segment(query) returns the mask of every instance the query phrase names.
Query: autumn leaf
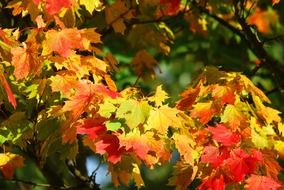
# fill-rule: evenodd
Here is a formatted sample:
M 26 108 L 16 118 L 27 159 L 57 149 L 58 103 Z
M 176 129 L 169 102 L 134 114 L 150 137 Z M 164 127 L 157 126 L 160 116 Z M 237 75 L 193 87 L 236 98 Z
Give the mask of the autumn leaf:
M 217 111 L 214 107 L 213 102 L 209 101 L 210 102 L 200 102 L 193 105 L 193 108 L 190 113 L 190 116 L 194 118 L 198 118 L 201 123 L 204 124 L 208 123 L 214 115 L 215 113 L 216 115 Z
M 8 99 L 9 103 L 10 102 L 14 108 L 15 110 L 16 108 L 17 103 L 14 95 L 11 89 L 9 84 L 6 79 L 3 73 L 0 73 L 0 81 L 4 88 L 4 89 L 6 92 Z
M 162 12 L 163 12 L 168 15 L 172 15 L 177 14 L 178 10 L 179 12 L 180 6 L 180 0 L 160 0 L 160 3 L 163 9 Z
M 211 165 L 215 168 L 217 168 L 224 163 L 222 162 L 227 159 L 229 156 L 229 152 L 227 148 L 219 148 L 211 145 L 204 147 L 203 153 L 201 157 L 201 162 L 208 163 L 213 164 Z
M 2 171 L 3 175 L 6 179 L 10 179 L 12 178 L 14 174 L 14 170 L 17 168 L 23 167 L 24 163 L 24 158 L 22 156 L 15 154 L 11 153 L 7 152 L 9 153 L 0 153 L 0 170 Z
M 47 31 L 46 34 L 46 39 L 43 43 L 43 55 L 47 55 L 53 52 L 54 51 L 58 53 L 65 58 L 67 58 L 71 55 L 74 54 L 73 49 L 79 48 L 77 49 L 79 49 L 83 47 L 82 40 L 81 32 L 75 28 L 65 28 L 60 31 L 59 31 L 52 29 Z
M 254 143 L 255 147 L 262 149 L 272 146 L 273 143 L 268 139 L 272 139 L 268 136 L 272 136 L 276 135 L 274 130 L 271 125 L 264 126 L 260 126 L 257 122 L 257 121 L 253 116 L 250 121 L 251 133 L 252 142 Z
M 66 101 L 65 100 L 65 104 L 63 107 L 63 111 L 70 111 L 72 112 L 72 116 L 74 119 L 78 119 L 80 116 L 85 110 L 92 100 L 94 96 L 95 92 L 94 85 L 86 83 L 81 82 L 78 86 L 75 94 L 70 100 Z
M 84 5 L 87 11 L 91 14 L 92 14 L 94 10 L 99 9 L 99 10 L 103 7 L 103 3 L 99 0 L 80 0 L 80 5 Z
M 283 185 L 271 178 L 267 176 L 261 176 L 252 174 L 246 181 L 247 185 L 246 183 L 245 189 L 248 190 L 276 190 Z
M 180 161 L 174 166 L 174 170 L 172 176 L 169 180 L 168 185 L 177 187 L 177 189 L 182 189 L 180 190 L 186 189 L 195 178 L 198 171 L 197 172 L 198 168 L 197 166 L 192 166 L 186 163 Z
M 235 149 L 230 153 L 230 157 L 224 161 L 224 165 L 228 167 L 228 171 L 230 171 L 232 180 L 236 182 L 240 182 L 241 181 L 245 178 L 246 175 L 254 173 L 254 169 L 255 170 L 258 162 L 259 164 L 262 159 L 262 153 L 256 150 L 253 150 L 251 155 L 248 154 L 241 149 Z
M 196 161 L 198 160 L 200 155 L 199 155 L 198 151 L 194 149 L 195 144 L 196 145 L 195 141 L 191 138 L 189 136 L 185 135 L 174 134 L 173 139 L 175 143 L 175 145 L 177 149 L 181 156 L 183 156 L 184 159 L 186 163 L 188 163 L 193 166 Z
M 153 138 L 149 138 L 150 136 L 145 135 L 147 134 L 139 134 L 141 133 L 137 130 L 135 130 L 131 132 L 126 134 L 125 136 L 121 136 L 119 137 L 120 141 L 120 145 L 125 147 L 125 150 L 128 151 L 132 150 L 139 158 L 143 160 L 146 159 L 147 154 L 151 149 L 150 139 L 154 140 Z
M 178 119 L 177 115 L 179 112 L 177 109 L 171 108 L 166 105 L 164 105 L 159 108 L 155 108 L 150 111 L 150 113 L 149 117 L 147 121 L 147 125 L 145 125 L 145 130 L 157 130 L 158 133 L 163 134 L 167 134 L 168 130 L 169 127 L 178 128 L 180 127 L 179 119 Z
M 216 176 L 212 176 L 205 180 L 203 182 L 198 188 L 198 190 L 206 190 L 210 189 L 215 190 L 225 190 L 225 183 L 223 175 L 221 175 L 217 177 Z
M 105 12 L 106 16 L 106 20 L 107 24 L 112 26 L 115 32 L 122 33 L 123 35 L 126 28 L 126 27 L 124 23 L 124 19 L 131 19 L 133 16 L 132 12 L 127 6 L 126 8 L 125 2 L 124 2 L 121 0 L 117 0 L 110 6 L 106 6 Z
M 133 64 L 135 69 L 135 72 L 137 75 L 138 76 L 144 77 L 146 73 L 150 73 L 152 75 L 150 76 L 155 76 L 155 72 L 154 69 L 158 64 L 158 63 L 153 56 L 152 56 L 145 50 L 140 50 L 139 53 L 138 51 L 132 61 Z
M 233 89 L 229 88 L 231 87 L 224 86 L 214 85 L 212 92 L 212 96 L 216 99 L 221 99 L 222 106 L 223 105 L 227 104 L 226 103 L 230 104 L 234 104 L 235 100 L 235 95 Z
M 147 99 L 151 102 L 154 102 L 157 107 L 162 106 L 163 102 L 167 99 L 168 99 L 168 94 L 162 89 L 162 85 L 159 85 L 156 89 L 155 95 L 152 96 Z
M 14 74 L 17 80 L 23 79 L 29 75 L 30 71 L 35 71 L 36 73 L 34 74 L 38 74 L 37 71 L 40 70 L 41 66 L 40 59 L 37 55 L 37 49 L 35 44 L 30 44 L 23 43 L 23 47 L 16 47 L 11 49 L 12 59 L 12 64 L 15 68 L 14 70 Z
M 53 76 L 49 78 L 51 82 L 50 86 L 51 86 L 53 92 L 61 92 L 62 95 L 69 97 L 72 93 L 71 89 L 75 89 L 78 87 L 79 83 L 77 80 L 76 76 L 72 75 L 71 73 L 65 72 L 60 72 L 56 74 L 58 75 Z
M 130 100 L 124 99 L 126 100 L 121 100 L 121 103 L 119 107 L 116 112 L 116 117 L 118 118 L 122 118 L 126 120 L 126 123 L 130 129 L 134 128 L 141 124 L 143 124 L 146 120 L 149 114 L 149 112 L 151 109 L 151 108 L 147 101 L 139 101 L 131 99 Z
M 71 8 L 72 4 L 72 0 L 45 0 L 46 6 L 46 12 L 47 10 L 48 14 L 53 15 L 59 13 L 62 9 L 63 8 L 67 8 L 67 9 Z
M 77 134 L 86 134 L 88 135 L 90 139 L 94 139 L 98 138 L 98 137 L 106 132 L 106 128 L 102 123 L 105 121 L 101 118 L 88 118 L 83 120 L 82 124 L 80 124 L 76 126 L 77 130 Z
M 213 137 L 212 138 L 218 142 L 222 143 L 225 146 L 229 146 L 237 144 L 241 139 L 241 136 L 239 134 L 233 133 L 232 132 L 232 131 L 228 129 L 225 125 L 221 124 L 218 124 L 214 127 L 208 127 L 208 129 L 213 135 Z
M 258 30 L 263 33 L 270 33 L 271 31 L 271 26 L 279 21 L 279 16 L 275 10 L 271 9 L 266 10 L 262 10 L 258 8 L 253 14 L 248 17 L 248 22 L 249 24 L 253 24 L 257 26 Z
M 236 106 L 228 104 L 225 108 L 222 115 L 221 116 L 221 122 L 227 124 L 228 124 L 228 126 L 234 130 L 242 124 L 246 119 L 245 115 L 242 114 Z
M 281 122 L 281 119 L 279 115 L 280 113 L 279 111 L 269 107 L 264 106 L 261 100 L 258 96 L 253 96 L 253 100 L 255 104 L 257 110 L 257 114 L 268 124 L 270 124 L 274 122 Z
M 195 88 L 190 88 L 185 91 L 181 94 L 180 95 L 182 98 L 177 102 L 177 106 L 176 107 L 181 110 L 185 111 L 189 111 L 194 103 L 199 94 L 200 90 L 200 87 L 202 83 L 202 81 L 201 80 Z
M 116 136 L 108 134 L 106 134 L 102 136 L 99 141 L 95 143 L 96 148 L 96 152 L 102 155 L 107 154 L 108 156 L 108 161 L 114 164 L 120 161 L 121 159 L 122 153 L 125 151 L 124 148 L 120 147 L 119 140 Z

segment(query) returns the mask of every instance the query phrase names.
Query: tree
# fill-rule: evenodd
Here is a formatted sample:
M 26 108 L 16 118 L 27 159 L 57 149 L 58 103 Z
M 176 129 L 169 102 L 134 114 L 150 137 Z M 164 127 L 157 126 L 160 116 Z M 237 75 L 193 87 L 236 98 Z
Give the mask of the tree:
M 284 73 L 283 60 L 283 35 L 284 3 L 277 0 L 268 1 L 260 0 L 183 0 L 115 0 L 22 0 L 1 0 L 0 8 L 0 52 L 1 66 L 0 79 L 1 83 L 0 136 L 1 149 L 0 158 L 1 181 L 0 186 L 7 189 L 11 188 L 30 189 L 34 187 L 40 189 L 105 189 L 96 182 L 100 165 L 88 176 L 86 166 L 87 159 L 94 154 L 101 163 L 107 163 L 108 171 L 115 187 L 148 189 L 211 189 L 215 190 L 228 189 L 284 189 L 283 167 L 284 149 L 284 125 L 281 121 L 280 111 L 284 110 L 282 105 L 284 98 L 282 77 Z M 165 168 L 165 181 L 156 184 L 144 173 L 159 172 L 160 168 Z M 190 82 L 192 83 L 177 98 L 177 94 Z M 171 79 L 181 82 L 173 84 L 166 82 Z

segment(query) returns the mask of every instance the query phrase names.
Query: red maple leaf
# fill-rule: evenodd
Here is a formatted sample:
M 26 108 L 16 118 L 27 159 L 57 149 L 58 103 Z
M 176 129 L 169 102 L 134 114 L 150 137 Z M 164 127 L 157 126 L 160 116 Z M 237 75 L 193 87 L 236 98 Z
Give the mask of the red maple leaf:
M 104 134 L 107 130 L 105 126 L 103 125 L 104 119 L 102 118 L 88 118 L 83 121 L 83 124 L 76 126 L 77 128 L 77 134 L 87 134 L 91 139 L 95 139 L 99 137 L 100 135 Z
M 227 159 L 229 156 L 229 152 L 226 147 L 218 149 L 220 148 L 213 146 L 209 145 L 211 146 L 207 146 L 204 148 L 203 155 L 201 157 L 201 161 L 205 163 L 210 163 L 215 168 L 217 168 L 224 163 L 222 162 Z
M 225 185 L 223 175 L 221 175 L 217 177 L 213 176 L 215 177 L 210 177 L 210 178 L 204 181 L 203 182 L 198 188 L 198 190 L 209 190 L 207 189 L 214 190 L 225 190 Z
M 246 189 L 249 190 L 276 190 L 280 187 L 283 186 L 275 180 L 271 178 L 266 176 L 252 175 L 246 180 Z
M 96 148 L 96 152 L 102 155 L 107 154 L 108 156 L 108 161 L 114 164 L 120 161 L 121 159 L 121 157 L 122 153 L 126 150 L 122 147 L 120 147 L 119 141 L 118 137 L 108 134 L 106 134 L 101 137 L 101 139 L 95 144 Z
M 11 103 L 15 110 L 17 104 L 16 101 L 16 100 L 12 91 L 3 73 L 1 73 L 0 76 L 0 80 L 6 92 L 8 97 L 8 101 Z
M 241 140 L 241 136 L 238 134 L 232 133 L 225 125 L 221 124 L 217 124 L 216 127 L 208 127 L 208 129 L 213 135 L 213 139 L 221 143 L 225 146 L 229 146 L 233 145 L 237 143 Z
M 163 12 L 168 15 L 173 15 L 177 13 L 179 11 L 180 7 L 180 0 L 160 0 L 160 4 L 164 6 L 164 8 Z
M 46 0 L 46 9 L 48 13 L 48 14 L 52 15 L 56 14 L 60 12 L 62 8 L 71 8 L 72 4 L 72 0 Z M 35 1 L 33 2 L 38 3 L 38 1 Z
M 200 89 L 201 81 L 195 88 L 191 88 L 185 91 L 180 95 L 183 98 L 177 102 L 177 106 L 176 107 L 181 110 L 185 111 L 189 111 L 189 109 L 191 109 L 200 91 Z
M 257 163 L 261 162 L 262 156 L 261 152 L 257 151 L 258 150 L 253 150 L 251 155 L 247 154 L 244 150 L 240 149 L 236 149 L 232 151 L 231 152 L 230 156 L 228 159 L 224 161 L 224 166 L 225 168 L 228 167 L 227 169 L 230 174 L 232 179 L 234 182 L 238 182 L 242 181 L 245 177 L 246 175 L 254 173 L 254 171 L 256 168 Z

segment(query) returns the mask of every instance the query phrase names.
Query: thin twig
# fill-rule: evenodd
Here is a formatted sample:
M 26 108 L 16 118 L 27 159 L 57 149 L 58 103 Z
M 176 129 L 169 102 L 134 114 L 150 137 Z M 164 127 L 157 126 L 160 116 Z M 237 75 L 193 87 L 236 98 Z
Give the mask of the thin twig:
M 34 182 L 21 179 L 16 178 L 8 179 L 1 178 L 0 180 L 13 182 L 18 183 L 22 183 L 36 187 L 42 187 L 50 189 L 67 190 L 77 189 L 80 187 L 78 186 L 71 187 L 67 186 L 66 187 L 60 186 L 55 186 L 50 184 L 46 184 L 38 183 Z

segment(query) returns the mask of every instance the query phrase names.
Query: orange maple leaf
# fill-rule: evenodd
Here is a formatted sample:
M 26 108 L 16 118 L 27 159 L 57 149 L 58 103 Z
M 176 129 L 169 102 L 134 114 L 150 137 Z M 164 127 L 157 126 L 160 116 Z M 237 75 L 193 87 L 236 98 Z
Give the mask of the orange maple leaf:
M 83 48 L 81 32 L 75 28 L 65 28 L 60 31 L 54 30 L 49 30 L 46 34 L 46 39 L 43 44 L 44 52 L 43 54 L 49 54 L 53 51 L 57 52 L 58 53 L 62 56 L 66 58 L 73 54 L 74 53 L 72 49 L 78 49 Z
M 272 10 L 273 9 L 266 10 L 256 9 L 256 11 L 252 15 L 248 17 L 248 22 L 249 24 L 253 24 L 257 26 L 258 30 L 263 33 L 269 33 L 271 30 L 271 25 L 278 22 L 279 18 L 279 16 L 276 11 Z
M 14 74 L 17 80 L 23 79 L 29 75 L 30 71 L 32 71 L 36 73 L 40 71 L 41 66 L 40 59 L 37 55 L 37 49 L 36 44 L 28 43 L 29 44 L 23 43 L 23 47 L 16 47 L 11 49 L 12 59 L 12 65 L 15 67 Z

